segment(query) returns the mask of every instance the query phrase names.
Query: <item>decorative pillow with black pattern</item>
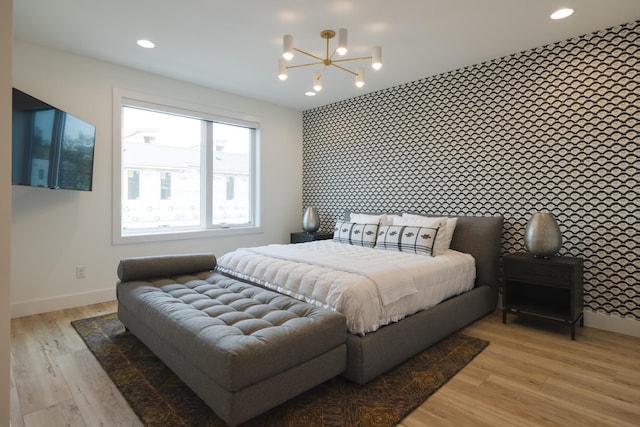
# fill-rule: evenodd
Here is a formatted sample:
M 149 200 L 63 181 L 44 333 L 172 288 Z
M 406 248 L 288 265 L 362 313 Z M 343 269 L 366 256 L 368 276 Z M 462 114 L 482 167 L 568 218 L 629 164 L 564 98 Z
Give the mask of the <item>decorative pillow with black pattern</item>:
M 341 221 L 337 221 L 334 231 L 333 240 L 342 243 L 367 247 L 374 247 L 376 240 L 378 228 L 378 224 L 366 224 Z
M 391 250 L 411 253 L 432 256 L 434 256 L 434 244 L 440 227 L 423 227 L 399 225 L 387 225 L 379 227 L 378 233 L 375 245 L 375 249 Z

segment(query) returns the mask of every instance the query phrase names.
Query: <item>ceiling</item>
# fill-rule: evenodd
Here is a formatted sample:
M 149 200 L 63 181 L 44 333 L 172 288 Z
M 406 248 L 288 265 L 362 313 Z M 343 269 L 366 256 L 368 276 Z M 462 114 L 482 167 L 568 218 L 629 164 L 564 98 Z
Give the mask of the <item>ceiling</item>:
M 54 0 L 14 0 L 14 39 L 55 48 L 300 110 L 308 109 L 390 87 L 640 19 L 640 0 L 289 0 Z M 347 57 L 371 55 L 372 46 L 382 46 L 383 69 L 374 72 L 367 61 L 360 62 L 365 68 L 365 87 L 357 89 L 352 75 L 331 67 L 324 73 L 322 90 L 315 98 L 303 95 L 311 88 L 314 68 L 289 69 L 289 77 L 285 82 L 278 80 L 278 61 L 282 52 L 282 34 L 293 34 L 296 47 L 324 57 L 325 40 L 320 37 L 321 30 L 348 28 L 349 50 Z M 576 12 L 566 20 L 552 21 L 548 16 L 559 7 L 572 7 Z M 153 49 L 143 49 L 135 44 L 140 37 L 152 40 L 157 46 Z M 307 62 L 298 54 L 291 64 Z

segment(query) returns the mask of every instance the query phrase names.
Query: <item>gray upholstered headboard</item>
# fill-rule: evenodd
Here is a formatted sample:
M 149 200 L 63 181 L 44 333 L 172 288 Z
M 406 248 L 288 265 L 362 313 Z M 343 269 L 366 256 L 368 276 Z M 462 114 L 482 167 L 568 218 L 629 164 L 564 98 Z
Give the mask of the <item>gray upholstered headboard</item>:
M 470 254 L 476 259 L 476 287 L 486 285 L 491 286 L 497 295 L 498 290 L 499 254 L 503 222 L 503 217 L 499 216 L 486 217 L 474 216 L 454 216 L 458 219 L 451 243 L 451 249 Z M 344 217 L 346 221 L 350 219 L 350 211 L 345 211 Z M 423 215 L 428 217 L 437 216 L 450 216 L 448 215 Z
M 451 244 L 451 249 L 470 254 L 476 259 L 476 286 L 488 285 L 494 288 L 496 292 L 498 288 L 499 252 L 503 222 L 503 217 L 489 217 L 459 216 Z

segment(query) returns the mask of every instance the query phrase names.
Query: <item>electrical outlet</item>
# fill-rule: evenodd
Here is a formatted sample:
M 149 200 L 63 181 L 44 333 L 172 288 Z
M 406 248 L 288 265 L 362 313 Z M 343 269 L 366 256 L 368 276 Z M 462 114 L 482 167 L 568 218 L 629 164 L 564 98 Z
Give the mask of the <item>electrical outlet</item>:
M 76 269 L 76 279 L 82 279 L 86 278 L 86 267 L 84 266 L 77 266 Z

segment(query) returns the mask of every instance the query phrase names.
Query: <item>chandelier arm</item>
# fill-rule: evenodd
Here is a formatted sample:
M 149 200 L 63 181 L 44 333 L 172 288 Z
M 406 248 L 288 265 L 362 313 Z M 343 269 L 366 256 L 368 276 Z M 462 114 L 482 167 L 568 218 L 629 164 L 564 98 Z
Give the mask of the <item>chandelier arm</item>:
M 336 64 L 334 60 L 330 65 L 340 69 L 351 74 L 355 76 L 357 76 L 357 73 L 350 70 L 346 68 Z
M 294 47 L 293 50 L 318 60 L 320 61 L 324 61 L 324 58 L 322 58 L 310 53 Z
M 332 62 L 344 62 L 360 60 L 368 60 L 372 59 L 372 56 L 368 56 L 366 57 L 356 57 L 352 58 L 340 59 L 332 60 Z
M 319 61 L 317 62 L 307 63 L 303 64 L 287 66 L 286 69 L 300 68 L 303 67 L 318 65 L 320 65 L 324 63 L 323 61 Z

